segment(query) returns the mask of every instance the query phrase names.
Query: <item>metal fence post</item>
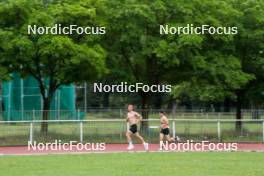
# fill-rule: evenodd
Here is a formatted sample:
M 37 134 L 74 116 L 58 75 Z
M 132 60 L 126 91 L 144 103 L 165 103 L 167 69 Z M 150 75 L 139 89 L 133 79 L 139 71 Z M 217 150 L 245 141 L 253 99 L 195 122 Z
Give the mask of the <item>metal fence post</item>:
M 11 101 L 12 89 L 11 91 L 12 87 L 12 84 L 11 86 L 12 82 L 13 81 L 9 81 L 8 88 L 8 93 L 9 91 L 8 98 L 8 121 L 12 120 L 11 119 Z
M 30 131 L 29 140 L 32 144 L 33 140 L 33 122 L 31 122 L 30 125 Z
M 21 119 L 24 120 L 24 92 L 23 88 L 24 90 L 23 86 L 24 88 L 24 83 L 23 78 L 20 79 L 21 85 L 20 84 L 21 88 L 21 93 L 20 91 L 21 95 L 20 97 L 21 101 Z
M 32 120 L 35 120 L 35 110 L 33 108 L 32 113 Z
M 83 122 L 81 120 L 80 125 L 80 142 L 83 143 Z
M 77 119 L 80 120 L 80 109 L 78 109 L 77 112 Z
M 172 114 L 172 118 L 175 119 L 176 119 L 176 114 L 175 109 L 173 109 Z
M 173 132 L 173 137 L 175 140 L 176 134 L 176 130 L 175 123 L 174 119 L 172 124 L 173 130 L 172 128 Z
M 59 89 L 57 93 L 58 94 L 57 99 L 57 119 L 60 120 L 60 117 L 61 113 L 60 115 L 61 110 L 60 112 L 61 105 L 60 107 L 61 101 L 60 103 L 61 96 L 61 92 Z
M 262 125 L 263 137 L 263 143 L 264 141 L 264 121 L 262 121 Z
M 9 106 L 8 111 L 8 121 L 12 120 L 11 119 L 10 116 L 11 118 L 11 108 Z M 9 99 L 9 101 L 10 101 L 10 100 Z
M 217 132 L 218 138 L 218 142 L 221 142 L 221 124 L 219 120 L 217 122 Z
M 85 116 L 87 113 L 87 82 L 84 82 L 84 106 Z
M 122 120 L 122 109 L 119 109 L 120 120 L 121 118 Z

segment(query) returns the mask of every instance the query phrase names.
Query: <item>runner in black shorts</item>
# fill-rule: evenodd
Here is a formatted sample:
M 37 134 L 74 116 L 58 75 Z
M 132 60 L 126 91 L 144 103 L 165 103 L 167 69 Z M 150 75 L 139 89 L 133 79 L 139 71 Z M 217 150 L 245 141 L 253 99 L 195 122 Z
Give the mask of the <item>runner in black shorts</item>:
M 161 127 L 160 134 L 160 142 L 163 142 L 164 140 L 164 139 L 169 142 L 173 142 L 175 141 L 174 138 L 172 138 L 170 137 L 169 122 L 166 116 L 165 116 L 163 111 L 161 111 L 159 112 L 160 120 L 160 129 Z
M 137 126 L 138 125 L 134 124 L 130 126 L 129 131 L 130 131 L 134 134 L 137 133 Z
M 161 129 L 160 133 L 161 133 L 166 136 L 167 135 L 171 134 L 170 133 L 170 132 L 169 128 L 163 128 L 165 129 Z

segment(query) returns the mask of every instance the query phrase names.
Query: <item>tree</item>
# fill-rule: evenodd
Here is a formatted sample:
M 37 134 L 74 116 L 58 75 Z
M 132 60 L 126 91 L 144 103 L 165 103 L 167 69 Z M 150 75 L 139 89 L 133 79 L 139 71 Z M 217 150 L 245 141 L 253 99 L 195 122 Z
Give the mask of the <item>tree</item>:
M 0 22 L 1 64 L 7 68 L 11 72 L 17 72 L 23 77 L 28 76 L 32 76 L 38 81 L 40 90 L 43 100 L 43 120 L 48 120 L 48 112 L 52 98 L 56 90 L 62 85 L 88 80 L 94 79 L 104 73 L 105 69 L 104 59 L 105 53 L 101 46 L 96 43 L 97 37 L 81 35 L 55 35 L 49 34 L 43 35 L 27 34 L 27 25 L 48 26 L 53 26 L 60 23 L 63 27 L 72 24 L 81 25 L 98 25 L 96 18 L 96 4 L 92 5 L 93 1 L 73 2 L 54 1 L 53 3 L 44 3 L 41 1 L 14 0 L 16 1 L 10 1 L 2 2 L 0 6 Z M 43 121 L 41 131 L 47 135 L 48 128 L 48 124 Z
M 236 57 L 240 59 L 243 71 L 250 74 L 254 76 L 254 79 L 252 79 L 245 85 L 241 87 L 235 91 L 236 97 L 236 117 L 238 120 L 242 119 L 242 115 L 241 110 L 243 104 L 251 104 L 251 106 L 257 107 L 263 100 L 264 96 L 263 91 L 264 79 L 263 75 L 264 67 L 264 61 L 263 63 L 264 55 L 263 53 L 264 49 L 264 9 L 263 11 L 264 1 L 242 1 L 244 2 L 234 0 L 232 3 L 234 7 L 241 12 L 241 15 L 237 22 L 240 30 L 234 41 L 234 48 L 233 52 Z M 242 128 L 242 124 L 239 120 L 236 124 L 236 128 L 239 133 Z
M 109 13 L 108 24 L 112 24 L 109 28 L 109 32 L 107 35 L 109 38 L 114 36 L 116 40 L 109 45 L 108 44 L 107 49 L 111 57 L 120 61 L 119 70 L 125 70 L 126 75 L 129 75 L 129 82 L 132 83 L 139 82 L 150 85 L 153 84 L 160 84 L 161 82 L 160 76 L 162 75 L 162 59 L 157 58 L 154 50 L 158 45 L 160 38 L 158 27 L 159 22 L 158 19 L 159 9 L 162 4 L 153 2 L 141 1 L 132 1 L 121 0 L 117 1 L 108 1 Z M 142 114 L 144 119 L 148 119 L 148 111 L 147 111 L 151 94 L 150 92 L 139 91 L 139 95 L 141 98 L 141 104 Z M 147 129 L 147 122 L 143 122 L 143 129 Z
M 160 35 L 159 30 L 159 25 L 184 26 L 187 24 L 192 24 L 199 26 L 206 24 L 213 26 L 232 26 L 241 14 L 227 2 L 223 1 L 211 1 L 207 0 L 183 1 L 156 0 L 152 1 L 131 1 L 121 0 L 109 3 L 109 4 L 116 7 L 113 11 L 109 11 L 112 15 L 109 23 L 119 25 L 113 25 L 108 35 L 115 36 L 115 42 L 107 50 L 115 53 L 122 58 L 127 65 L 126 70 L 131 74 L 134 81 L 149 84 L 169 83 L 181 88 L 181 90 L 190 90 L 188 94 L 202 100 L 214 100 L 228 96 L 232 91 L 237 89 L 251 79 L 251 75 L 244 73 L 241 69 L 241 65 L 239 59 L 231 52 L 233 48 L 232 43 L 234 39 L 234 35 L 211 35 L 207 34 L 203 35 L 197 35 L 193 34 L 185 35 Z M 141 104 L 143 109 L 148 108 L 149 100 L 151 93 L 140 92 L 142 102 Z M 147 114 L 143 113 L 143 117 L 147 119 Z M 172 94 L 177 94 L 177 91 Z
M 175 86 L 174 94 L 177 98 L 184 94 L 189 96 L 193 99 L 202 101 L 219 102 L 223 102 L 226 97 L 236 102 L 236 117 L 238 120 L 236 123 L 236 129 L 239 133 L 242 128 L 242 114 L 241 110 L 243 105 L 251 103 L 256 105 L 260 103 L 260 100 L 263 100 L 263 73 L 263 48 L 264 35 L 263 24 L 264 19 L 263 6 L 263 2 L 259 1 L 233 1 L 230 5 L 234 12 L 233 15 L 231 12 L 227 20 L 231 17 L 229 24 L 238 27 L 238 34 L 227 40 L 221 41 L 222 44 L 212 45 L 210 43 L 206 56 L 207 58 L 212 57 L 212 53 L 216 57 L 209 62 L 201 62 L 203 67 L 198 67 L 197 71 L 192 73 L 200 78 L 189 81 L 186 81 L 179 85 Z M 228 10 L 222 10 L 223 13 L 227 14 Z M 210 50 L 211 46 L 215 47 L 214 51 Z M 224 15 L 217 15 L 222 18 Z

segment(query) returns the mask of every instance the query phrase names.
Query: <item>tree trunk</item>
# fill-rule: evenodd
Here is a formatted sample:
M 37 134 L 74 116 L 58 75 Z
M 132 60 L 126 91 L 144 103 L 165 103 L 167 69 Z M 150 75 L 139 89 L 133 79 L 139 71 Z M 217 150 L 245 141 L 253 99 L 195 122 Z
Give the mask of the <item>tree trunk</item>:
M 50 119 L 49 118 L 49 112 L 51 99 L 49 98 L 45 98 L 43 104 L 44 102 L 43 108 L 42 117 L 43 115 L 42 120 L 44 120 L 41 125 L 41 132 L 43 135 L 47 135 L 48 131 L 48 122 L 47 122 L 44 121 Z
M 225 98 L 224 103 L 224 112 L 230 112 L 230 99 L 229 98 Z
M 106 91 L 103 95 L 103 107 L 108 109 L 109 107 L 109 93 L 107 92 Z
M 149 97 L 148 93 L 142 92 L 141 93 L 141 111 L 143 120 L 147 120 L 148 118 L 149 109 L 148 108 L 148 101 Z M 141 128 L 143 132 L 147 132 L 148 128 L 148 121 L 142 121 Z
M 154 104 L 155 108 L 160 109 L 161 109 L 162 105 L 162 101 L 163 99 L 162 94 L 158 93 L 159 94 L 155 94 L 154 99 L 155 97 L 154 102 Z
M 238 92 L 237 95 L 236 110 L 236 120 L 237 118 L 236 125 L 236 130 L 239 134 L 241 132 L 242 126 L 242 121 L 241 123 L 242 115 L 242 111 L 241 113 L 242 105 L 242 96 L 240 92 Z

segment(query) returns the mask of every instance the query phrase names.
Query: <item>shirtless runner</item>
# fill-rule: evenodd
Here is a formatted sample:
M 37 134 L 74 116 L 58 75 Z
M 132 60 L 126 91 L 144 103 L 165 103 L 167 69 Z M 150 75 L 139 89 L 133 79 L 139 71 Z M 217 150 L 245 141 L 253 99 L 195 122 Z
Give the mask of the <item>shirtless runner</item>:
M 163 111 L 161 111 L 159 112 L 160 120 L 160 142 L 164 141 L 164 139 L 169 142 L 175 142 L 175 139 L 171 137 L 170 138 L 169 122 L 167 117 L 165 116 Z
M 141 142 L 143 145 L 145 150 L 147 151 L 148 149 L 148 143 L 145 142 L 143 138 L 139 133 L 137 124 L 142 120 L 142 116 L 138 113 L 134 111 L 134 106 L 131 104 L 128 105 L 127 121 L 129 124 L 129 129 L 126 133 L 127 141 L 128 141 L 128 145 L 127 149 L 130 150 L 131 150 L 135 147 L 134 146 L 132 142 L 132 135 L 136 136 Z

